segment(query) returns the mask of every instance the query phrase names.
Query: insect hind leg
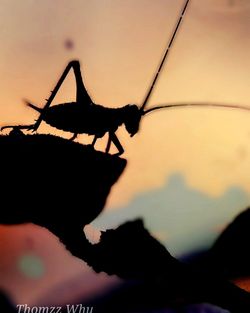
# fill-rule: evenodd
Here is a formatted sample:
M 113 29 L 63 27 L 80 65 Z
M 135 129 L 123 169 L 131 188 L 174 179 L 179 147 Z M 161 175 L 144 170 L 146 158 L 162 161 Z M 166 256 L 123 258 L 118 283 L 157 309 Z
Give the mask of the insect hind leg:
M 1 127 L 0 131 L 1 130 L 2 131 L 5 129 L 11 128 L 12 130 L 17 129 L 22 130 L 20 129 L 25 129 L 30 130 L 34 129 L 34 124 L 30 124 L 32 125 L 9 125 Z
M 70 63 L 73 68 L 76 82 L 76 99 L 77 103 L 81 103 L 88 106 L 89 105 L 93 103 L 93 102 L 87 91 L 83 82 L 80 66 L 80 62 L 76 60 L 75 60 L 71 62 Z

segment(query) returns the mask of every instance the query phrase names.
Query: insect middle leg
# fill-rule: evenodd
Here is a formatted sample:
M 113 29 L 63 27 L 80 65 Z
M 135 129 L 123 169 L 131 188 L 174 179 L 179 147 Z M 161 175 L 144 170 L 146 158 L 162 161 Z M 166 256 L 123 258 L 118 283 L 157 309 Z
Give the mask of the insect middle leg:
M 94 147 L 96 142 L 98 138 L 98 137 L 99 136 L 95 135 L 91 145 L 92 145 L 93 149 Z

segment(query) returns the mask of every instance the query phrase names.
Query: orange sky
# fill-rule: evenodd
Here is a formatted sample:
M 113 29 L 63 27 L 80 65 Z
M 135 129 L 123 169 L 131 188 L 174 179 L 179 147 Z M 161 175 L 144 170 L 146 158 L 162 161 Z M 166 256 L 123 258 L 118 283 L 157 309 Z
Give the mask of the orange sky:
M 183 1 L 159 0 L 153 2 L 149 0 L 129 1 L 116 0 L 70 1 L 49 1 L 37 2 L 30 0 L 20 2 L 3 0 L 1 6 L 1 44 L 0 86 L 1 90 L 0 101 L 1 124 L 12 123 L 29 123 L 36 118 L 36 113 L 24 106 L 21 99 L 26 98 L 41 106 L 69 60 L 75 57 L 81 61 L 85 82 L 93 100 L 106 106 L 122 106 L 128 103 L 140 104 L 148 88 L 181 8 Z M 249 149 L 250 117 L 249 113 L 214 109 L 186 109 L 158 112 L 142 121 L 140 133 L 132 139 L 122 130 L 118 132 L 126 151 L 124 156 L 130 161 L 126 173 L 110 198 L 110 207 L 128 201 L 136 193 L 162 184 L 166 177 L 177 170 L 185 174 L 190 184 L 212 194 L 222 193 L 229 185 L 236 184 L 250 191 L 249 164 Z M 247 1 L 234 1 L 232 6 L 230 1 L 202 0 L 192 0 L 177 38 L 154 92 L 150 105 L 157 103 L 189 101 L 203 101 L 248 104 L 250 78 L 248 74 L 250 66 L 249 7 Z M 66 101 L 74 98 L 74 80 L 70 79 L 64 85 L 56 102 Z M 69 39 L 74 43 L 74 49 L 66 50 L 64 42 Z

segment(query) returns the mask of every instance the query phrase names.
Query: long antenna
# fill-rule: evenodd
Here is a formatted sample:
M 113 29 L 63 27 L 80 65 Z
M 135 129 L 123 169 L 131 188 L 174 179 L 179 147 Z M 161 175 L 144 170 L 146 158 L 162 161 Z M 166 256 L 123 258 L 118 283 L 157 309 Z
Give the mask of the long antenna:
M 169 104 L 161 105 L 154 107 L 151 108 L 143 112 L 143 115 L 145 115 L 156 110 L 163 109 L 168 109 L 172 108 L 173 109 L 187 107 L 215 107 L 224 108 L 237 109 L 241 110 L 250 111 L 250 107 L 242 105 L 227 104 L 219 103 L 177 103 L 175 104 Z
M 174 31 L 170 40 L 167 48 L 165 52 L 159 67 L 156 73 L 153 81 L 149 89 L 147 94 L 141 107 L 141 109 L 142 111 L 145 107 L 150 97 L 155 85 L 159 75 L 165 62 L 172 45 L 174 41 L 180 25 L 182 21 L 183 17 L 185 13 L 190 0 L 187 0 L 182 11 L 177 23 Z

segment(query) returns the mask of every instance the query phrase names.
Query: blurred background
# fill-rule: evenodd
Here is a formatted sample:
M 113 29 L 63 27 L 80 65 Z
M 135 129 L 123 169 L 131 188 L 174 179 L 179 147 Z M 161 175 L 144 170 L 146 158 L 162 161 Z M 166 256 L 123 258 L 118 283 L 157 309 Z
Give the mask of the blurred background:
M 133 103 L 140 105 L 144 99 L 183 5 L 184 0 L 91 0 L 62 0 L 24 1 L 1 0 L 0 13 L 0 38 L 1 42 L 0 59 L 0 106 L 1 126 L 12 124 L 31 124 L 37 117 L 37 113 L 23 105 L 24 98 L 42 107 L 68 62 L 73 59 L 80 59 L 85 85 L 94 102 L 109 107 L 119 107 Z M 250 204 L 250 112 L 231 109 L 209 108 L 179 108 L 156 112 L 143 119 L 139 133 L 132 139 L 122 128 L 117 133 L 125 150 L 124 156 L 128 161 L 127 167 L 119 182 L 113 187 L 104 211 L 94 223 L 84 229 L 91 241 L 98 240 L 99 230 L 117 226 L 123 222 L 139 216 L 144 218 L 146 227 L 178 258 L 198 250 L 209 248 L 228 223 Z M 248 0 L 191 0 L 175 43 L 164 67 L 148 106 L 169 103 L 192 102 L 210 102 L 245 105 L 250 107 L 249 100 L 250 4 Z M 95 274 L 82 262 L 71 256 L 53 235 L 46 230 L 33 225 L 0 227 L 0 286 L 9 293 L 15 302 L 34 304 L 53 301 L 69 301 L 120 283 L 118 278 Z M 75 82 L 72 73 L 63 85 L 54 103 L 75 101 Z M 60 132 L 43 124 L 39 130 L 69 138 L 71 134 Z M 88 143 L 93 139 L 81 134 L 77 140 L 82 143 Z M 107 137 L 98 141 L 97 149 L 103 150 Z

